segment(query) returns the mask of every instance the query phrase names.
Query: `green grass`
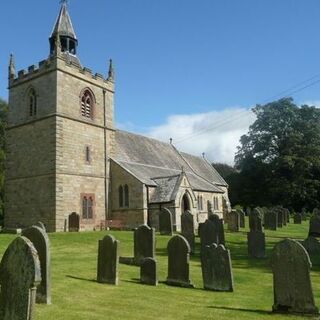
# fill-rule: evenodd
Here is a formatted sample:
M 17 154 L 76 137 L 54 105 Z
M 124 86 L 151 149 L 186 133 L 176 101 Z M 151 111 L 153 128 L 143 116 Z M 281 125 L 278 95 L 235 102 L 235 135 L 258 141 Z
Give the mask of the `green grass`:
M 235 291 L 231 293 L 217 293 L 203 290 L 201 270 L 198 252 L 190 261 L 190 275 L 196 289 L 171 287 L 161 283 L 156 287 L 142 285 L 137 282 L 139 275 L 139 267 L 120 265 L 119 277 L 120 281 L 119 286 L 105 285 L 96 283 L 97 248 L 98 240 L 108 233 L 113 234 L 120 242 L 121 256 L 133 256 L 132 232 L 102 232 L 50 234 L 52 257 L 52 305 L 48 306 L 42 305 L 36 305 L 36 319 L 54 320 L 67 319 L 73 320 L 132 319 L 210 319 L 303 319 L 295 316 L 274 315 L 270 312 L 273 304 L 273 297 L 272 276 L 269 265 L 269 259 L 255 260 L 247 258 L 246 234 L 244 230 L 238 233 L 226 233 L 227 246 L 231 252 L 235 286 Z M 267 253 L 269 258 L 273 245 L 287 237 L 302 240 L 307 234 L 309 223 L 305 222 L 301 225 L 290 225 L 277 231 L 266 231 Z M 167 262 L 166 247 L 169 237 L 157 235 L 157 257 L 159 269 L 159 281 L 165 281 L 167 272 Z M 315 265 L 311 274 L 316 303 L 320 306 L 320 265 Z M 0 251 L 2 255 L 8 245 L 15 237 L 11 235 L 0 235 Z M 196 245 L 199 251 L 199 238 Z

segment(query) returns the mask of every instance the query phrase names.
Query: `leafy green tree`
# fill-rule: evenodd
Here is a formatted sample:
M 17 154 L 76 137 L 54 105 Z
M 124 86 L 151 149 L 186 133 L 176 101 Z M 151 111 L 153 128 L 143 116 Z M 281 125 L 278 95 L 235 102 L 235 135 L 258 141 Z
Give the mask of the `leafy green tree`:
M 304 105 L 300 107 L 295 104 L 291 98 L 287 98 L 264 105 L 257 105 L 253 110 L 257 118 L 255 122 L 251 125 L 247 134 L 242 136 L 240 140 L 241 145 L 235 157 L 235 167 L 241 172 L 237 182 L 241 181 L 242 187 L 240 198 L 243 205 L 257 205 L 264 206 L 280 204 L 299 211 L 303 207 L 310 209 L 320 204 L 320 110 L 313 106 Z
M 5 157 L 5 132 L 7 120 L 7 115 L 8 107 L 7 102 L 0 98 L 0 224 L 1 226 L 3 222 L 4 212 L 4 183 Z

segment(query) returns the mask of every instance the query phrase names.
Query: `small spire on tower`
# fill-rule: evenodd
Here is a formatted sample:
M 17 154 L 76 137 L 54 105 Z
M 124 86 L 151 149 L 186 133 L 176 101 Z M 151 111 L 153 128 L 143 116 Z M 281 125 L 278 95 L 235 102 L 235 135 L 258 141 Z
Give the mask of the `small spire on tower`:
M 10 81 L 14 79 L 16 75 L 15 60 L 13 54 L 10 54 L 10 59 L 9 63 L 8 72 L 9 84 L 10 82 Z
M 113 82 L 115 79 L 115 73 L 113 65 L 113 63 L 112 59 L 109 60 L 109 64 L 108 79 L 106 80 L 111 81 Z

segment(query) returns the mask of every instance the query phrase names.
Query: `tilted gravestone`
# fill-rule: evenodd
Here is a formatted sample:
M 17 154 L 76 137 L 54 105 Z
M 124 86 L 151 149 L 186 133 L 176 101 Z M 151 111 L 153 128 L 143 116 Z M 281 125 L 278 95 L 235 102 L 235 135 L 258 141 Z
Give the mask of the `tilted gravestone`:
M 181 232 L 183 237 L 185 237 L 189 244 L 190 245 L 191 253 L 194 253 L 195 251 L 195 242 L 194 223 L 194 218 L 191 212 L 189 211 L 185 211 L 187 212 L 182 213 L 181 218 Z
M 207 245 L 211 245 L 212 243 L 221 244 L 225 245 L 225 239 L 224 234 L 223 223 L 222 219 L 220 219 L 218 215 L 214 214 L 210 215 L 209 219 L 206 220 L 205 223 L 201 223 L 201 229 L 199 224 L 199 231 L 201 247 L 201 254 L 204 250 L 204 249 Z
M 119 246 L 120 242 L 111 235 L 107 235 L 101 240 L 99 240 L 98 251 L 97 277 L 97 281 L 100 283 L 104 283 L 116 285 L 118 284 L 118 276 L 119 254 Z
M 310 219 L 309 226 L 309 236 L 320 237 L 320 212 L 318 209 L 314 209 L 313 214 Z
M 241 209 L 237 209 L 238 215 L 239 213 L 240 224 L 240 228 L 245 228 L 245 214 L 243 210 Z
M 239 232 L 240 228 L 240 218 L 239 213 L 235 210 L 231 210 L 228 217 L 228 230 L 232 232 Z
M 294 240 L 286 239 L 275 245 L 272 253 L 271 262 L 273 275 L 274 295 L 274 300 L 273 311 L 281 313 L 308 314 L 318 314 L 318 309 L 315 305 L 310 276 L 311 263 L 308 254 L 301 244 Z
M 211 244 L 211 245 L 205 247 L 203 258 L 201 262 L 204 288 L 208 290 L 219 291 L 233 291 L 233 278 L 230 251 L 225 249 L 226 248 L 222 245 Z
M 140 226 L 134 230 L 134 258 L 135 264 L 140 265 L 141 260 L 148 257 L 155 258 L 155 229 L 150 227 L 146 225 L 142 225 Z
M 44 229 L 37 226 L 33 226 L 23 230 L 22 235 L 30 240 L 34 246 L 37 251 L 40 262 L 41 272 L 41 278 L 42 278 L 41 282 L 37 288 L 36 302 L 39 303 L 51 304 L 51 263 L 50 242 L 47 234 Z
M 172 236 L 173 232 L 173 224 L 172 215 L 171 211 L 167 208 L 164 208 L 160 211 L 159 216 L 159 230 L 161 235 L 168 235 Z
M 158 284 L 157 271 L 157 263 L 155 259 L 149 257 L 142 260 L 140 266 L 140 282 L 144 284 L 157 286 L 156 285 Z
M 168 274 L 166 282 L 169 285 L 185 287 L 194 287 L 189 277 L 189 267 L 190 247 L 188 242 L 183 236 L 179 235 L 174 235 L 169 241 L 167 246 L 168 256 Z
M 294 220 L 294 224 L 302 224 L 302 215 L 300 213 L 296 213 L 293 218 Z
M 252 212 L 249 218 L 249 222 L 250 232 L 247 233 L 248 253 L 249 257 L 254 258 L 264 258 L 265 256 L 265 235 L 262 231 L 262 216 L 261 211 L 256 208 L 252 211 Z
M 9 246 L 5 252 L 0 265 L 0 284 L 1 288 L 0 295 L 0 319 L 9 320 L 30 320 L 34 319 L 34 308 L 35 304 L 37 287 L 41 281 L 41 276 L 40 263 L 37 252 L 31 241 L 24 237 L 17 237 Z
M 278 222 L 278 214 L 276 210 L 273 210 L 273 207 L 266 212 L 266 213 L 264 217 L 264 225 L 265 229 L 272 230 L 277 230 Z

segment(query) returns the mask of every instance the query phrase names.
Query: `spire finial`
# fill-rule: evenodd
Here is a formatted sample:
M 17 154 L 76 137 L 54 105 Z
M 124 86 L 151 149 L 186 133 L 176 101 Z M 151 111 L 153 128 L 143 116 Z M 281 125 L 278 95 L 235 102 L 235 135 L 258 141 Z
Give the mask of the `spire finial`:
M 16 74 L 15 61 L 13 54 L 10 54 L 10 59 L 9 63 L 8 72 L 9 84 L 10 82 L 10 81 L 14 79 Z
M 60 4 L 65 5 L 69 4 L 68 3 L 68 0 L 61 0 L 60 3 Z
M 203 159 L 204 157 L 205 159 L 205 155 L 206 155 L 204 151 L 202 154 Z
M 111 58 L 109 61 L 108 81 L 112 81 L 112 83 L 115 79 L 115 73 L 113 65 L 113 62 Z
M 170 143 L 172 146 L 173 141 L 172 137 L 171 139 L 170 137 Z

